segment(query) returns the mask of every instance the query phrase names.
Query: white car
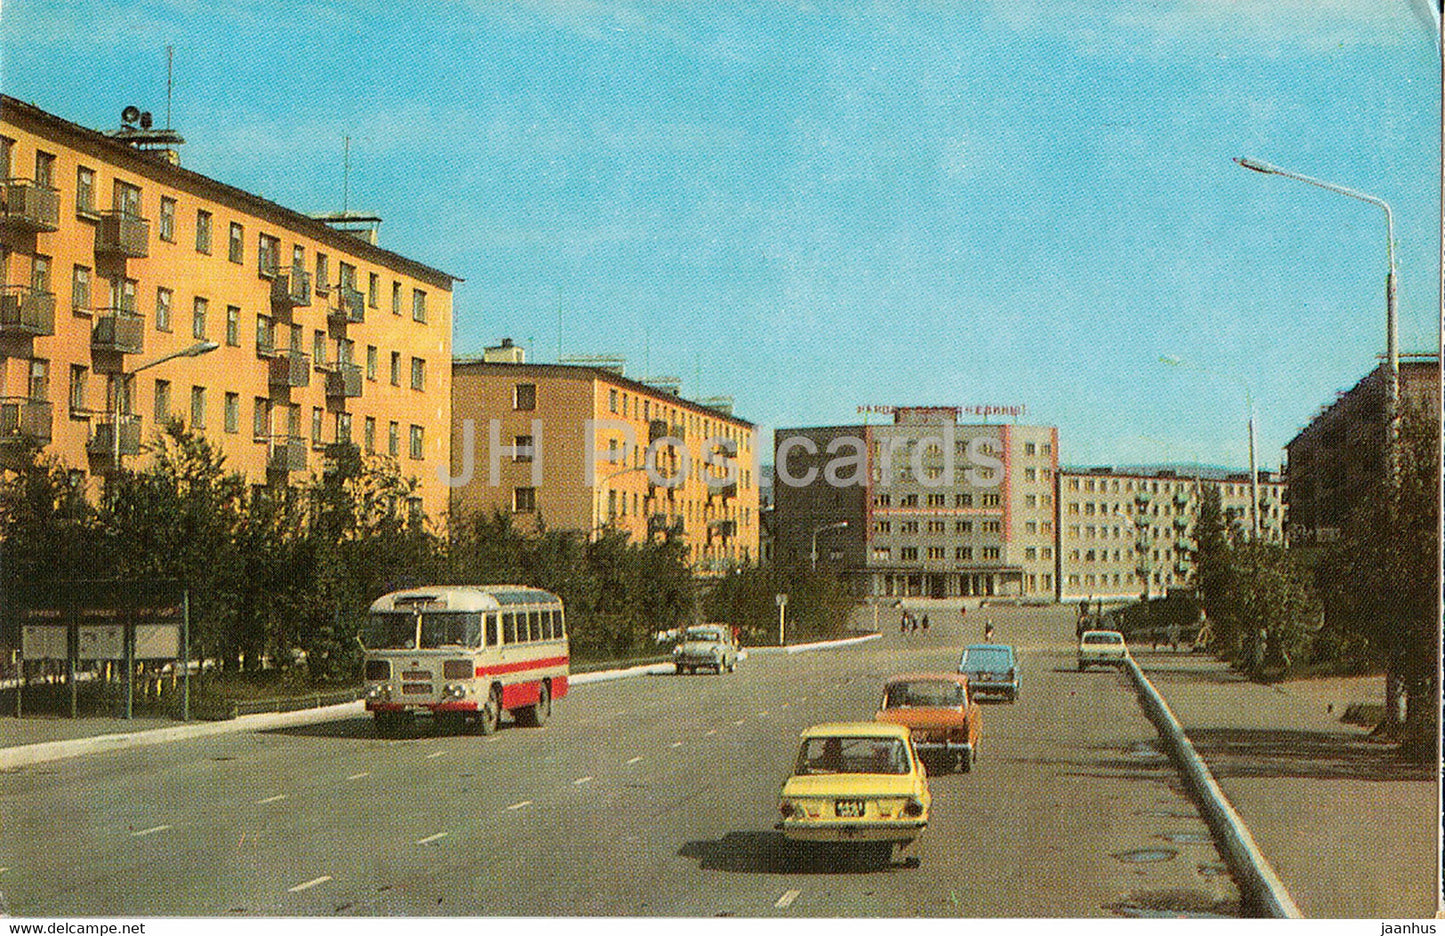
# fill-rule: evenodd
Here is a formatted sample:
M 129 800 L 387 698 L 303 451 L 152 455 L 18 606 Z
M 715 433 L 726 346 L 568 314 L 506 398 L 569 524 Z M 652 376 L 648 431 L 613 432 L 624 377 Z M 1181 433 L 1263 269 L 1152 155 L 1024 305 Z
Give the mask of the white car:
M 1122 634 L 1116 631 L 1096 630 L 1088 630 L 1081 635 L 1078 650 L 1078 670 L 1082 672 L 1090 665 L 1102 665 L 1121 666 L 1129 654 Z

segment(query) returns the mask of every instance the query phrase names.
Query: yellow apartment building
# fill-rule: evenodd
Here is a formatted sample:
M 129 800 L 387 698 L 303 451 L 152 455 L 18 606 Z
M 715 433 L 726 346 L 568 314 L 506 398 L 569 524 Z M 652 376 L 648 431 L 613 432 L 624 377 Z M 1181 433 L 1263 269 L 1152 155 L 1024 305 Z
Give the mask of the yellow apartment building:
M 128 127 L 112 134 L 89 130 L 9 97 L 0 97 L 0 167 L 5 170 L 0 229 L 0 458 L 32 439 L 73 469 L 94 478 L 130 457 L 144 463 L 146 442 L 165 421 L 180 419 L 218 445 L 228 465 L 258 484 L 323 473 L 328 460 L 353 447 L 396 458 L 404 474 L 418 478 L 421 509 L 440 519 L 448 504 L 443 472 L 450 461 L 452 290 L 455 277 L 376 246 L 375 230 L 347 231 L 181 167 L 174 153 L 175 133 Z
M 686 400 L 664 388 L 641 383 L 604 367 L 523 363 L 521 349 L 506 343 L 480 359 L 455 360 L 452 378 L 452 517 L 455 523 L 498 510 L 511 515 L 522 529 L 546 528 L 585 531 L 590 535 L 608 527 L 625 531 L 635 542 L 674 531 L 687 546 L 691 565 L 702 574 L 758 562 L 759 498 L 754 425 L 720 408 Z

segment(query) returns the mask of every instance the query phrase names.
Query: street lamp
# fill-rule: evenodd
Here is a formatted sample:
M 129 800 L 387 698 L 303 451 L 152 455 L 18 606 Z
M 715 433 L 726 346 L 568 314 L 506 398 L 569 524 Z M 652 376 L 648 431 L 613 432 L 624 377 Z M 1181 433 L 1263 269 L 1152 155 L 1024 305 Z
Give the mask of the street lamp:
M 1384 211 L 1387 230 L 1387 268 L 1386 289 L 1387 323 L 1386 458 L 1389 483 L 1393 487 L 1397 482 L 1397 447 L 1399 400 L 1399 376 L 1396 283 L 1392 210 L 1389 204 L 1378 197 L 1293 172 L 1250 157 L 1236 157 L 1233 161 L 1244 168 L 1260 173 L 1293 179 L 1378 206 Z
M 598 501 L 595 519 L 600 520 L 603 510 L 603 493 L 607 484 L 615 478 L 628 473 L 647 471 L 646 466 L 632 466 L 619 469 L 604 476 L 597 481 L 596 490 Z M 610 528 L 616 518 L 613 511 L 608 509 L 606 521 L 601 523 L 595 523 L 590 533 L 594 533 L 600 530 Z
M 193 358 L 215 350 L 220 347 L 219 343 L 207 340 L 201 340 L 188 347 L 163 356 L 145 364 L 136 367 L 127 375 L 123 369 L 119 373 L 112 402 L 112 467 L 118 472 L 121 467 L 120 434 L 121 398 L 126 376 L 133 376 L 140 372 L 181 357 Z
M 1248 382 L 1243 378 L 1235 374 L 1217 372 L 1202 365 L 1170 355 L 1160 355 L 1159 360 L 1163 363 L 1177 367 L 1189 367 L 1204 373 L 1222 376 L 1239 384 L 1244 389 L 1248 411 L 1248 440 L 1249 470 L 1251 486 L 1250 517 L 1251 540 L 1257 540 L 1259 535 L 1259 511 L 1258 473 L 1256 465 L 1255 418 L 1252 391 Z
M 818 535 L 823 532 L 834 529 L 840 529 L 848 527 L 849 522 L 845 520 L 837 522 L 823 525 L 816 528 L 812 531 L 811 566 L 813 570 L 816 570 L 818 554 L 817 547 Z

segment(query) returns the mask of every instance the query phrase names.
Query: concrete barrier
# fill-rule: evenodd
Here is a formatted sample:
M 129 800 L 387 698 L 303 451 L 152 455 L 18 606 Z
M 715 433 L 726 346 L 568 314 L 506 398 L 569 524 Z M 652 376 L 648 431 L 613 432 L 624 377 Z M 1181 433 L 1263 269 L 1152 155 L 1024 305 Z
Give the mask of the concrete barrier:
M 1248 829 L 1232 806 L 1164 700 L 1132 658 L 1125 658 L 1125 668 L 1134 683 L 1144 710 L 1164 741 L 1170 756 L 1184 777 L 1185 783 L 1200 805 L 1206 822 L 1219 845 L 1240 889 L 1245 911 L 1272 918 L 1301 919 L 1302 914 L 1255 843 Z

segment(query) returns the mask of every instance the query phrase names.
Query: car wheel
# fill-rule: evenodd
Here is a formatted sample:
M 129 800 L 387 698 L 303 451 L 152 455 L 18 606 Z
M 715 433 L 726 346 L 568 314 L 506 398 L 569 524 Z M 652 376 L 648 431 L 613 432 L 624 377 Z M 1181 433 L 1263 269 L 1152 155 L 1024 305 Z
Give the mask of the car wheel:
M 488 697 L 487 702 L 480 708 L 477 720 L 478 727 L 482 735 L 491 735 L 496 732 L 500 724 L 501 702 L 499 691 L 494 688 Z
M 551 702 L 548 684 L 544 682 L 540 687 L 538 700 L 536 704 L 522 708 L 518 712 L 518 721 L 525 726 L 534 727 L 539 727 L 545 724 L 551 714 Z

